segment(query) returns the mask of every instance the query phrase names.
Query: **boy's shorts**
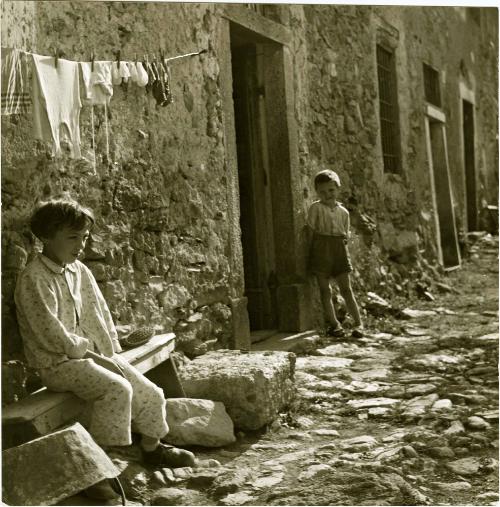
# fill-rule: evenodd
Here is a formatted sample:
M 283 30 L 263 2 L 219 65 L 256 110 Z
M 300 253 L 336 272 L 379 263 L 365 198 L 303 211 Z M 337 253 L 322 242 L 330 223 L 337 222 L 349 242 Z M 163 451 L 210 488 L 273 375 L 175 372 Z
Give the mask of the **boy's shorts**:
M 336 277 L 342 274 L 351 272 L 353 268 L 351 263 L 346 243 L 348 241 L 342 236 L 333 236 L 314 233 L 311 245 L 308 267 L 311 273 L 332 277 Z

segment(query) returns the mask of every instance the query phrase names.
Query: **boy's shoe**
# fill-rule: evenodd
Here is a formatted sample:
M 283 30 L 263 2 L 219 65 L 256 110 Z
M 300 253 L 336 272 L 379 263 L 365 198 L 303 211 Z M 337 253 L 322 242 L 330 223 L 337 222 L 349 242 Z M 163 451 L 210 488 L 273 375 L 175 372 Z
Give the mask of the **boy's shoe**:
M 118 498 L 120 496 L 115 490 L 112 485 L 111 481 L 109 479 L 105 479 L 84 490 L 83 493 L 89 498 L 96 500 L 110 500 Z
M 333 326 L 329 326 L 326 331 L 326 335 L 329 336 L 333 337 L 340 338 L 345 336 L 345 332 L 342 326 L 335 327 Z
M 351 335 L 355 338 L 362 338 L 364 335 L 364 330 L 363 326 L 356 326 L 352 329 Z
M 146 451 L 142 450 L 143 459 L 145 463 L 152 465 L 169 467 L 169 468 L 192 467 L 196 465 L 196 460 L 195 456 L 192 452 L 182 449 L 176 448 L 172 446 L 164 444 L 160 442 L 160 443 L 156 449 L 152 451 Z

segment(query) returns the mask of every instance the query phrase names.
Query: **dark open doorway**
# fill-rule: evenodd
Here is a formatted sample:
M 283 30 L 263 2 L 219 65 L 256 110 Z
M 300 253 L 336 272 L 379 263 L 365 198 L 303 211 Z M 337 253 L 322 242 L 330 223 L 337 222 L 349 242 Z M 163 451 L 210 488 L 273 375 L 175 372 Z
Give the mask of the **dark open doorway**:
M 266 107 L 264 66 L 265 53 L 263 45 L 250 32 L 231 26 L 231 45 L 234 111 L 240 200 L 240 216 L 245 282 L 245 295 L 248 299 L 248 309 L 251 331 L 278 329 L 278 317 L 276 296 L 277 285 L 273 205 L 266 121 Z
M 467 221 L 468 231 L 473 231 L 477 230 L 478 212 L 477 203 L 476 180 L 475 159 L 474 136 L 474 106 L 470 101 L 462 100 L 463 114 L 463 134 L 464 156 L 464 161 L 467 213 Z

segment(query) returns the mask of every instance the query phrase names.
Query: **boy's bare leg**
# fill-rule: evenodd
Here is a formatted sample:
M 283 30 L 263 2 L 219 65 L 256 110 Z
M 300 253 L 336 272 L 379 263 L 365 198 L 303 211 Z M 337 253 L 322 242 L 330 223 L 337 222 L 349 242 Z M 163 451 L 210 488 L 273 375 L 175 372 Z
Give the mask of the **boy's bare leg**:
M 339 290 L 346 303 L 347 308 L 350 314 L 353 318 L 355 327 L 362 326 L 362 324 L 359 310 L 351 285 L 349 273 L 343 273 L 335 278 L 339 288 Z
M 320 295 L 323 307 L 325 317 L 329 324 L 336 328 L 342 327 L 336 316 L 332 299 L 332 289 L 330 283 L 330 277 L 325 275 L 316 274 L 317 279 L 320 291 Z

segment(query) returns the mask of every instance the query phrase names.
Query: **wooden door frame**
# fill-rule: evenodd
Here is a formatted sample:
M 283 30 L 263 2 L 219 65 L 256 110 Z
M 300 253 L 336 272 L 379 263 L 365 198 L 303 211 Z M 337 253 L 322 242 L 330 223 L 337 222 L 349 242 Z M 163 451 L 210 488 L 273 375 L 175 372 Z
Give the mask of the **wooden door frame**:
M 442 130 L 445 158 L 445 163 L 450 194 L 451 210 L 455 241 L 455 246 L 457 253 L 458 263 L 456 266 L 446 267 L 445 269 L 449 271 L 460 267 L 461 263 L 460 253 L 456 228 L 455 216 L 453 198 L 453 194 L 451 190 L 451 184 L 448 155 L 448 151 L 446 133 L 446 115 L 439 109 L 427 103 L 425 118 L 425 130 L 427 154 L 430 174 L 431 191 L 433 203 L 436 234 L 436 243 L 438 250 L 438 260 L 444 268 L 444 264 L 443 250 L 441 240 L 441 228 L 439 216 L 435 179 L 430 126 L 431 122 L 439 123 Z
M 252 33 L 256 42 L 264 43 L 264 75 L 266 99 L 266 119 L 268 131 L 268 139 L 273 195 L 273 212 L 277 273 L 278 324 L 281 331 L 302 331 L 309 328 L 312 312 L 310 306 L 310 289 L 306 281 L 304 255 L 300 246 L 301 225 L 300 227 L 301 200 L 297 126 L 294 113 L 294 73 L 292 56 L 288 44 L 292 39 L 290 31 L 284 26 L 267 19 L 241 5 L 229 5 L 224 7 L 218 28 L 218 49 L 220 57 L 220 76 L 223 104 L 223 116 L 228 182 L 228 208 L 231 279 L 231 294 L 234 299 L 242 302 L 239 311 L 245 311 L 242 319 L 248 321 L 248 313 L 245 306 L 242 245 L 240 240 L 239 215 L 240 211 L 233 101 L 230 41 L 230 23 Z

